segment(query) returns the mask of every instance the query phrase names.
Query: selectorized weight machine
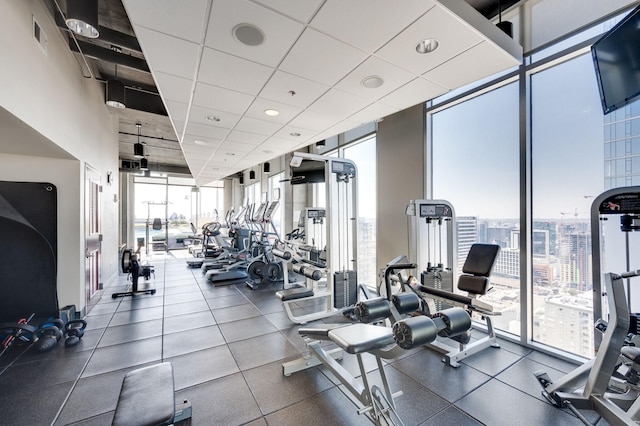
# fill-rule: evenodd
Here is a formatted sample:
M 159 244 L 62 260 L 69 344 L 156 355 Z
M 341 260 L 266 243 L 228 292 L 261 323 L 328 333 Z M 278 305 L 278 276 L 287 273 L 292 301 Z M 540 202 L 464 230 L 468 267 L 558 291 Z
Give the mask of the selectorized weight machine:
M 594 317 L 599 318 L 595 328 L 603 333 L 595 333 L 598 350 L 596 356 L 559 379 L 553 380 L 543 370 L 533 373 L 543 389 L 542 395 L 557 408 L 569 408 L 584 424 L 591 424 L 577 409 L 595 409 L 610 425 L 628 425 L 640 422 L 640 388 L 637 375 L 637 364 L 640 359 L 640 347 L 626 345 L 629 333 L 638 334 L 638 323 L 632 325 L 630 312 L 638 312 L 640 301 L 639 294 L 631 284 L 631 278 L 640 276 L 640 270 L 631 270 L 631 259 L 637 259 L 640 252 L 640 238 L 631 238 L 632 231 L 640 231 L 640 186 L 614 188 L 594 198 L 591 209 L 592 264 L 594 295 Z M 620 377 L 617 371 L 625 363 L 633 364 L 632 374 Z M 629 271 L 621 273 L 603 273 L 610 270 Z
M 325 209 L 317 208 L 305 210 L 305 214 L 313 216 L 304 224 L 311 229 L 305 229 L 306 242 L 313 241 L 317 254 L 316 260 L 309 256 L 313 251 L 298 256 L 295 246 L 291 246 L 292 256 L 288 264 L 293 271 L 305 278 L 305 286 L 283 290 L 276 293 L 283 303 L 285 311 L 292 322 L 302 324 L 334 315 L 355 304 L 357 300 L 357 275 L 356 271 L 357 249 L 357 170 L 355 164 L 347 159 L 295 152 L 291 161 L 291 185 L 325 183 Z M 304 308 L 302 313 L 294 312 L 295 308 Z M 306 235 L 312 228 L 315 235 Z M 324 241 L 324 247 L 317 246 Z M 323 212 L 325 218 L 320 220 Z

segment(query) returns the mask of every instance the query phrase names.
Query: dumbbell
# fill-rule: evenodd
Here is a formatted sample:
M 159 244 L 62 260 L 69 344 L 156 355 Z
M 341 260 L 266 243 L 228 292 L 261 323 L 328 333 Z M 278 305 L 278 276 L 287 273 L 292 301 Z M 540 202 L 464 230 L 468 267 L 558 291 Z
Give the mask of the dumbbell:
M 68 347 L 74 346 L 79 343 L 81 339 L 84 335 L 84 331 L 87 325 L 87 321 L 80 319 L 70 321 L 65 324 L 64 329 L 67 336 L 65 342 L 65 346 Z

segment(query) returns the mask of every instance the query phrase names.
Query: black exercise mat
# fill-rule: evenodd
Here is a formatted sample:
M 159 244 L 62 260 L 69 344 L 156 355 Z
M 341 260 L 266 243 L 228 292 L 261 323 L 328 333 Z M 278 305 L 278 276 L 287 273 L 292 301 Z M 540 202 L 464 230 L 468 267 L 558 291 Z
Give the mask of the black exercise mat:
M 0 180 L 0 322 L 9 322 L 28 317 L 33 313 L 38 317 L 58 316 L 57 283 L 57 191 L 55 186 L 49 183 L 5 182 Z

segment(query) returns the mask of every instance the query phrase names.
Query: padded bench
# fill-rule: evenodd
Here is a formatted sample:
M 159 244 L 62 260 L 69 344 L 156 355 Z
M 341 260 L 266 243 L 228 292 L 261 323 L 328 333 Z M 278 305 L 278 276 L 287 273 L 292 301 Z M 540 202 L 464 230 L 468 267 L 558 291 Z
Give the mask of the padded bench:
M 145 426 L 168 425 L 191 417 L 191 406 L 188 402 L 176 413 L 174 381 L 172 363 L 165 362 L 128 372 L 124 377 L 112 425 L 123 426 Z
M 283 290 L 276 292 L 277 297 L 279 297 L 283 302 L 286 301 L 300 299 L 314 296 L 313 290 L 306 288 L 302 287 L 298 288 Z

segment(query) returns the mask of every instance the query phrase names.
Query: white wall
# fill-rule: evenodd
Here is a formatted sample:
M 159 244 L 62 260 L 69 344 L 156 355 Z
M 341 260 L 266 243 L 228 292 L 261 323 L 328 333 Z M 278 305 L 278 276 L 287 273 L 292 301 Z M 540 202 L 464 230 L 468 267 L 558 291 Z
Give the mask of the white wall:
M 103 189 L 101 210 L 103 230 L 103 282 L 117 277 L 118 205 L 113 200 L 118 191 L 118 118 L 111 115 L 104 103 L 103 84 L 92 78 L 85 78 L 78 59 L 70 52 L 67 41 L 58 29 L 47 6 L 51 3 L 37 0 L 0 1 L 0 79 L 3 83 L 0 92 L 0 106 L 36 132 L 42 137 L 35 143 L 31 137 L 20 137 L 20 132 L 13 132 L 10 139 L 4 131 L 0 133 L 0 180 L 47 181 L 54 183 L 58 188 L 59 241 L 58 284 L 59 302 L 61 306 L 72 303 L 79 309 L 85 307 L 84 272 L 84 171 L 87 164 L 101 174 Z M 35 17 L 49 40 L 46 55 L 32 37 L 32 22 Z M 54 159 L 56 150 L 44 149 L 38 150 L 43 140 L 64 150 L 66 154 Z M 113 182 L 107 186 L 106 177 L 108 172 L 112 172 Z

